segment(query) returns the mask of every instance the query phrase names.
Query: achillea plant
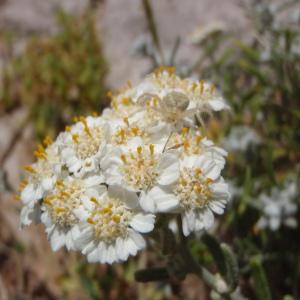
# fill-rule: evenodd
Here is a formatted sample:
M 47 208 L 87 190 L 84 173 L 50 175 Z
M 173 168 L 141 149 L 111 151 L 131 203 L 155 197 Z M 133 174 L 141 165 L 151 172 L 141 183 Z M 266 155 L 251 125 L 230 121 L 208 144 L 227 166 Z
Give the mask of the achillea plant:
M 20 196 L 23 206 L 21 214 L 21 225 L 43 222 L 53 250 L 65 247 L 69 250 L 79 250 L 86 256 L 89 262 L 111 263 L 124 261 L 146 246 L 146 241 L 154 243 L 159 232 L 170 234 L 168 224 L 177 218 L 179 231 L 183 237 L 211 227 L 214 223 L 214 215 L 223 213 L 229 198 L 228 186 L 221 174 L 225 164 L 226 151 L 216 145 L 205 136 L 202 116 L 204 112 L 209 114 L 229 108 L 213 84 L 206 82 L 178 78 L 172 68 L 160 68 L 135 87 L 129 86 L 117 94 L 110 93 L 112 107 L 105 109 L 102 115 L 75 118 L 76 124 L 69 126 L 53 141 L 46 139 L 44 145 L 40 145 L 35 152 L 37 162 L 24 168 L 28 174 L 27 178 L 23 181 Z

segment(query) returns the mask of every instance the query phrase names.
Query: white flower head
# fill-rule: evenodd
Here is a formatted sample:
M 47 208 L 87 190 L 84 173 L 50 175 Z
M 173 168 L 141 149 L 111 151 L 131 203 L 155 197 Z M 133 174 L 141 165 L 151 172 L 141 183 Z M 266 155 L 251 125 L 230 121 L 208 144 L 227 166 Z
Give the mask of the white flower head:
M 200 114 L 229 108 L 213 84 L 189 79 L 182 79 L 175 74 L 173 68 L 161 68 L 146 77 L 144 81 L 135 87 L 130 84 L 117 94 L 108 93 L 111 99 L 111 107 L 104 110 L 101 116 L 80 117 L 51 143 L 49 138 L 46 142 L 47 147 L 39 146 L 35 154 L 39 160 L 26 168 L 29 177 L 22 182 L 20 197 L 24 205 L 21 212 L 21 225 L 28 225 L 33 222 L 43 223 L 53 251 L 65 247 L 69 250 L 79 250 L 86 256 L 89 262 L 111 263 L 124 261 L 146 247 L 147 234 L 154 230 L 154 222 L 157 215 L 168 213 L 167 221 L 171 215 L 181 215 L 184 235 L 188 235 L 192 232 L 210 228 L 214 221 L 214 213 L 222 214 L 229 197 L 228 187 L 221 175 L 227 153 L 204 136 L 204 129 L 200 131 L 199 122 L 203 122 Z M 157 230 L 161 229 L 159 221 Z
M 128 191 L 118 186 L 110 186 L 108 190 L 104 190 L 96 197 L 92 197 L 84 202 L 84 203 L 76 212 L 81 221 L 81 231 L 76 240 L 77 246 L 87 258 L 89 262 L 112 263 L 127 260 L 129 255 L 136 255 L 139 250 L 143 249 L 147 245 L 141 233 L 147 233 L 153 230 L 154 226 L 155 216 L 151 214 L 147 214 L 135 209 L 138 204 L 138 198 L 136 193 Z
M 37 162 L 31 165 L 24 167 L 25 171 L 30 175 L 26 179 L 21 182 L 21 199 L 25 205 L 30 203 L 28 202 L 33 202 L 32 204 L 43 197 L 44 192 L 52 188 L 55 181 L 61 170 L 61 166 L 60 157 L 58 151 L 58 146 L 56 143 L 52 143 L 46 148 L 44 148 L 43 145 L 38 145 L 37 149 L 34 153 L 38 158 Z
M 294 228 L 297 226 L 298 222 L 295 216 L 298 209 L 297 204 L 293 201 L 297 194 L 297 182 L 295 178 L 292 178 L 292 180 L 287 180 L 283 188 L 274 187 L 271 192 L 271 195 L 261 194 L 259 198 L 260 205 L 262 206 L 262 215 L 257 224 L 259 228 L 269 228 L 273 231 L 277 231 L 282 225 L 292 228 Z
M 174 74 L 174 70 L 169 68 L 163 68 L 156 71 L 145 79 L 141 84 L 136 87 L 136 95 L 131 98 L 133 102 L 144 107 L 146 111 L 153 111 L 155 117 L 159 118 L 165 122 L 172 123 L 177 129 L 187 125 L 192 126 L 196 125 L 195 115 L 199 121 L 203 123 L 201 116 L 202 111 L 203 112 L 211 113 L 213 111 L 219 111 L 230 108 L 213 84 L 203 81 L 204 80 L 198 81 L 191 79 L 182 79 Z
M 99 169 L 99 162 L 104 152 L 109 133 L 109 129 L 105 120 L 100 117 L 86 117 L 88 118 L 81 117 L 79 122 L 73 126 L 68 128 L 64 135 L 64 141 L 61 152 L 62 161 L 66 164 L 70 172 L 75 174 L 75 176 L 81 176 L 89 172 L 98 171 Z
M 192 232 L 210 228 L 213 225 L 214 217 L 213 213 L 222 214 L 229 197 L 228 186 L 224 181 L 220 175 L 221 168 L 211 160 L 204 156 L 187 156 L 182 159 L 180 163 L 180 172 L 179 179 L 169 192 L 178 199 L 178 205 L 175 209 L 175 212 L 181 214 L 182 218 L 183 231 L 186 236 Z
M 225 157 L 227 156 L 227 152 L 223 149 L 214 145 L 214 143 L 202 134 L 199 129 L 183 127 L 180 133 L 173 133 L 167 145 L 167 149 L 176 149 L 179 153 L 181 158 L 188 156 L 201 155 L 205 156 L 213 161 L 214 161 L 222 170 L 225 164 Z
M 46 227 L 46 231 L 53 250 L 55 251 L 66 245 L 68 250 L 75 249 L 74 240 L 79 232 L 78 219 L 73 211 L 79 207 L 86 198 L 97 196 L 101 191 L 102 187 L 100 184 L 102 183 L 102 178 L 98 176 L 92 176 L 85 179 L 80 179 L 72 177 L 69 177 L 64 180 L 58 180 L 55 185 L 55 188 L 44 197 L 42 204 L 42 210 L 41 221 Z
M 214 84 L 203 80 L 200 80 L 199 82 L 192 79 L 186 79 L 187 88 L 190 101 L 189 109 L 193 109 L 200 112 L 205 111 L 209 112 L 214 111 L 219 111 L 224 110 L 229 108 L 222 96 Z
M 48 146 L 45 148 L 41 143 L 34 152 L 35 155 L 38 159 L 36 163 L 23 167 L 28 174 L 27 178 L 22 180 L 20 183 L 20 199 L 24 205 L 21 215 L 21 225 L 28 225 L 33 222 L 35 223 L 39 222 L 40 208 L 39 203 L 47 192 L 52 189 L 57 179 L 66 175 L 62 171 L 62 164 L 60 160 L 58 141 L 54 143 L 48 138 L 44 141 Z
M 222 143 L 227 150 L 230 151 L 235 152 L 240 151 L 244 152 L 245 151 L 251 146 L 256 146 L 260 144 L 261 144 L 261 140 L 259 136 L 256 132 L 256 131 L 251 128 L 247 126 L 236 126 L 231 129 L 229 136 L 228 136 L 224 139 Z
M 154 199 L 161 186 L 168 186 L 173 184 L 178 179 L 179 171 L 179 164 L 177 155 L 173 152 L 164 152 L 164 145 L 160 144 L 143 144 L 140 139 L 135 139 L 126 147 L 120 147 L 109 153 L 107 158 L 104 158 L 104 163 L 102 164 L 106 181 L 109 185 L 119 185 L 130 191 L 133 191 L 140 194 L 140 204 L 145 211 L 156 212 L 154 211 L 161 210 L 155 206 L 156 200 Z M 176 206 L 177 202 L 174 198 L 173 204 L 169 203 L 172 207 Z

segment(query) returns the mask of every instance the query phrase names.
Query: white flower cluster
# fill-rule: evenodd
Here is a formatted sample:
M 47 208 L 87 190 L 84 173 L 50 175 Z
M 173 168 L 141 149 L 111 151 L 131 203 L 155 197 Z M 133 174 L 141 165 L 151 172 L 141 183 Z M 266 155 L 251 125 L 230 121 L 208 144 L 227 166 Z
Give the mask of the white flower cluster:
M 199 82 L 191 79 L 181 79 L 169 68 L 161 68 L 146 78 L 142 83 L 135 87 L 130 86 L 115 95 L 111 95 L 111 108 L 107 108 L 101 116 L 80 117 L 52 142 L 49 138 L 35 152 L 37 162 L 24 168 L 28 173 L 27 179 L 22 181 L 20 197 L 24 205 L 21 214 L 21 225 L 28 225 L 34 222 L 44 223 L 53 251 L 65 246 L 69 250 L 79 250 L 86 256 L 89 262 L 111 263 L 124 260 L 146 246 L 145 236 L 155 228 L 155 219 L 181 215 L 183 231 L 186 236 L 192 232 L 210 228 L 214 221 L 214 213 L 222 214 L 229 197 L 228 187 L 221 175 L 225 162 L 226 151 L 216 146 L 204 136 L 200 124 L 203 123 L 201 116 L 203 112 L 209 113 L 229 108 L 213 85 L 203 81 Z
M 297 205 L 295 200 L 299 193 L 298 184 L 297 179 L 292 177 L 287 180 L 284 185 L 282 189 L 280 189 L 277 187 L 273 187 L 270 195 L 264 194 L 259 195 L 259 203 L 262 209 L 262 215 L 257 224 L 258 228 L 269 228 L 273 231 L 279 230 L 282 225 L 292 228 L 297 228 L 298 222 L 296 216 L 298 209 Z
M 222 144 L 225 149 L 230 152 L 243 152 L 247 151 L 250 147 L 255 147 L 261 144 L 262 143 L 261 139 L 255 130 L 247 126 L 234 126 L 227 137 L 223 139 Z

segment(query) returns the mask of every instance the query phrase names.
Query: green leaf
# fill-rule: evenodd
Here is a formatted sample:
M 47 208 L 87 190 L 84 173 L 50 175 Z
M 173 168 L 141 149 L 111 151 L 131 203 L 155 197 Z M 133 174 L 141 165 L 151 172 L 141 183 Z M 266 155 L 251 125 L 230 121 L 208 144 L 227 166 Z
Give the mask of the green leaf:
M 222 245 L 221 243 L 221 247 L 225 261 L 226 267 L 226 272 L 225 279 L 231 291 L 234 291 L 238 284 L 239 278 L 239 271 L 237 259 L 235 255 L 232 251 L 229 246 L 223 243 Z
M 254 289 L 258 300 L 270 300 L 272 299 L 270 290 L 269 286 L 264 269 L 261 263 L 261 260 L 257 257 L 253 257 L 255 258 L 251 259 L 250 264 L 252 270 L 252 274 L 254 281 Z
M 247 45 L 241 41 L 239 40 L 235 40 L 235 45 L 241 49 L 247 58 L 252 60 L 254 61 L 258 61 L 260 58 L 260 53 L 254 48 Z
M 213 258 L 217 266 L 220 273 L 223 277 L 225 277 L 227 272 L 226 264 L 224 255 L 219 242 L 212 236 L 208 234 L 204 234 L 202 237 L 203 242 L 204 242 Z

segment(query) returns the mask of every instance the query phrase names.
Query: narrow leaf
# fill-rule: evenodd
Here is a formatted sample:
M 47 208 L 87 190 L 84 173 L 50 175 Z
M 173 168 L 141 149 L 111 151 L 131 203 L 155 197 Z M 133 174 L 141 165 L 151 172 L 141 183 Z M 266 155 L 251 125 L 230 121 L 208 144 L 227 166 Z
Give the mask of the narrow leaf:
M 226 276 L 226 264 L 224 255 L 219 242 L 212 236 L 208 234 L 204 234 L 202 238 L 203 241 L 207 247 L 215 262 L 221 275 L 224 277 Z
M 239 276 L 239 272 L 238 263 L 235 255 L 229 247 L 229 246 L 225 244 L 221 244 L 222 251 L 225 259 L 226 267 L 226 272 L 225 279 L 231 291 L 234 291 L 238 284 Z
M 254 289 L 258 300 L 271 300 L 271 294 L 269 286 L 264 269 L 262 265 L 260 260 L 256 257 L 251 260 L 250 264 L 254 281 Z

